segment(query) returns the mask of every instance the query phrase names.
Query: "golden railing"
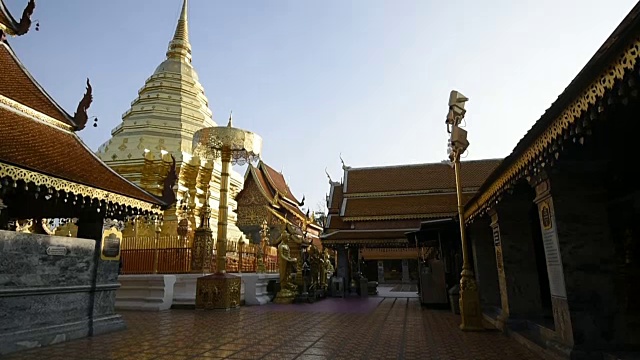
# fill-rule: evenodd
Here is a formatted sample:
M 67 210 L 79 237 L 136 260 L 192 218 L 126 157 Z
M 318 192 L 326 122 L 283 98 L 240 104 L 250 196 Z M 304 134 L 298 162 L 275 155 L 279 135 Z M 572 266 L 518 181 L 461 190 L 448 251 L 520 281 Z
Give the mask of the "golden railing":
M 172 236 L 160 236 L 156 237 L 125 237 L 122 242 L 121 249 L 121 274 L 174 274 L 191 272 L 191 248 L 187 245 L 191 243 L 186 237 Z M 244 245 L 234 242 L 228 244 L 227 259 L 227 272 L 242 272 L 249 273 L 256 272 L 258 260 L 257 252 L 259 244 L 248 244 Z M 277 262 L 277 248 L 269 246 L 266 250 L 264 261 L 266 272 L 272 273 L 278 271 Z M 215 249 L 211 256 L 211 272 L 215 272 Z

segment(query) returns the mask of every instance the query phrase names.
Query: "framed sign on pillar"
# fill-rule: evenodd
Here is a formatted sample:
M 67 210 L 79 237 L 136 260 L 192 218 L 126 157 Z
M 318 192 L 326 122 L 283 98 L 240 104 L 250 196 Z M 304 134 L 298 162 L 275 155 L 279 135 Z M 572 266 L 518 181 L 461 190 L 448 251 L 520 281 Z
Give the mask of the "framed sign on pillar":
M 538 208 L 539 222 L 544 248 L 554 320 L 556 332 L 566 345 L 572 346 L 574 342 L 573 338 L 573 334 L 565 281 L 561 252 L 557 230 L 557 225 L 554 213 L 554 209 L 550 181 L 547 179 L 543 179 L 535 186 L 536 194 L 534 201 Z
M 501 330 L 505 329 L 505 324 L 509 318 L 510 313 L 509 306 L 509 300 L 506 276 L 504 268 L 504 264 L 502 248 L 502 244 L 500 230 L 498 213 L 493 208 L 489 213 L 491 217 L 491 221 L 490 225 L 492 230 L 492 237 L 494 245 L 496 260 L 496 269 L 498 273 L 498 282 L 500 291 L 501 307 L 501 314 L 497 317 L 499 327 L 501 327 Z
M 107 261 L 119 261 L 121 254 L 122 232 L 115 227 L 110 227 L 104 230 L 102 236 L 100 256 L 101 259 Z

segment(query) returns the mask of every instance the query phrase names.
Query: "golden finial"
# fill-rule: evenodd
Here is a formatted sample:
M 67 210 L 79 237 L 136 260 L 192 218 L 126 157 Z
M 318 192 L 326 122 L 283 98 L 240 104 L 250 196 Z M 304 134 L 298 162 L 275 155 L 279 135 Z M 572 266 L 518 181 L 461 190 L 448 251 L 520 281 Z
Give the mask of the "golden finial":
M 187 14 L 188 10 L 188 0 L 183 0 L 183 3 L 181 13 L 177 23 L 173 38 L 169 44 L 169 48 L 167 53 L 167 57 L 176 57 L 191 62 L 191 47 L 189 42 L 188 29 L 188 18 Z
M 227 127 L 231 127 L 233 126 L 232 121 L 232 112 L 231 110 L 230 114 Z

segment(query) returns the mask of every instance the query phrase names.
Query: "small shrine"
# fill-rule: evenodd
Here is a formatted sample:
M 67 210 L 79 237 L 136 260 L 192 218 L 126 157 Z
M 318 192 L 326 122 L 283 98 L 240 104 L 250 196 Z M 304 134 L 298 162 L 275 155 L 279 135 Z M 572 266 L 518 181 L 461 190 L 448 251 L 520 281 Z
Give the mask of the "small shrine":
M 253 243 L 261 242 L 261 231 L 265 223 L 267 228 L 269 245 L 278 246 L 278 258 L 281 277 L 283 272 L 288 275 L 292 269 L 295 278 L 289 290 L 301 293 L 305 292 L 305 277 L 307 291 L 326 290 L 326 280 L 320 275 L 325 270 L 320 270 L 323 262 L 323 249 L 319 238 L 323 227 L 316 223 L 313 213 L 305 212 L 301 209 L 305 199 L 299 200 L 295 197 L 286 182 L 283 174 L 277 171 L 262 161 L 255 165 L 250 165 L 245 174 L 243 190 L 236 196 L 238 220 L 237 225 Z M 293 301 L 292 293 L 289 293 L 284 302 Z M 289 284 L 289 279 L 285 279 L 283 284 Z

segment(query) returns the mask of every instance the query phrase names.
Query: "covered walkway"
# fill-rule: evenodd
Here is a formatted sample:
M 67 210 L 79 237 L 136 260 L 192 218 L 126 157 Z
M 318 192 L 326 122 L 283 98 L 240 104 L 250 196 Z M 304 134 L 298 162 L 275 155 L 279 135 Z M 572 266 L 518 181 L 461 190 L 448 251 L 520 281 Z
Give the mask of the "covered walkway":
M 128 324 L 128 329 L 124 331 L 60 344 L 13 355 L 9 359 L 205 359 L 458 359 L 541 359 L 513 340 L 498 332 L 464 333 L 458 329 L 459 317 L 446 310 L 428 310 L 421 308 L 416 298 L 370 297 L 368 298 L 328 299 L 312 304 L 277 305 L 273 304 L 257 307 L 243 307 L 238 310 L 227 312 L 176 310 L 161 312 L 129 312 L 123 314 Z

